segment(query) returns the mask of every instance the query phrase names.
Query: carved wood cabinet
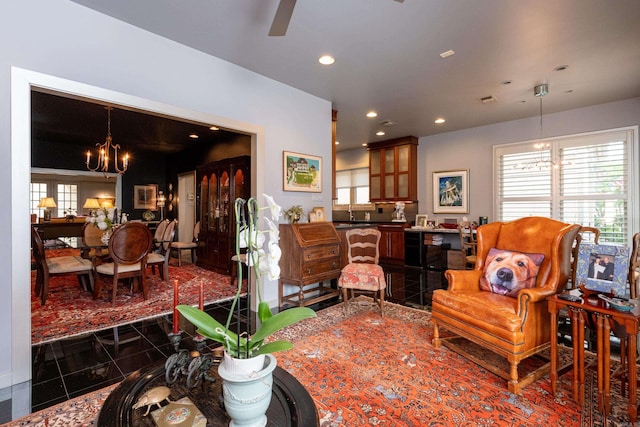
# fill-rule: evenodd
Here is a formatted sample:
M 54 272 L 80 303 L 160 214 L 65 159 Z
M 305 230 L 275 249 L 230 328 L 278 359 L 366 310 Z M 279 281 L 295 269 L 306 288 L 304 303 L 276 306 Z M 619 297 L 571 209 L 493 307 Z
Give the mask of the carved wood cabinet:
M 305 306 L 337 296 L 338 290 L 329 286 L 325 286 L 323 282 L 338 278 L 341 272 L 340 249 L 341 241 L 332 223 L 328 222 L 320 222 L 318 223 L 290 224 L 280 224 L 280 244 L 282 252 L 282 257 L 280 261 L 281 273 L 279 284 L 279 302 L 281 307 L 286 303 L 298 306 Z M 283 294 L 285 284 L 298 286 L 299 291 L 288 295 Z M 318 283 L 314 288 L 307 286 Z M 308 299 L 305 295 L 311 295 Z
M 369 143 L 367 147 L 370 163 L 370 201 L 417 201 L 417 152 L 418 140 L 414 135 L 390 140 Z
M 224 274 L 230 274 L 231 258 L 235 252 L 235 228 L 234 203 L 236 198 L 247 198 L 250 194 L 250 156 L 241 156 L 214 162 L 197 168 L 196 176 L 197 188 L 197 215 L 201 225 L 198 237 L 197 262 L 198 266 Z

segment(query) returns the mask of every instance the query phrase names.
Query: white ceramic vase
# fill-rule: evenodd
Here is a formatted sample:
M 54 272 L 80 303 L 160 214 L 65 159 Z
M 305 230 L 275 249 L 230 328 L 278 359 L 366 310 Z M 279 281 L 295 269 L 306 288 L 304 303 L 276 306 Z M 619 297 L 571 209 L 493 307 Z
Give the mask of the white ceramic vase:
M 226 412 L 231 418 L 230 427 L 264 427 L 267 422 L 266 412 L 269 406 L 272 397 L 273 371 L 277 365 L 277 359 L 272 354 L 262 355 L 249 359 L 239 359 L 233 358 L 225 353 L 224 358 L 218 369 L 218 373 L 223 380 L 223 398 Z

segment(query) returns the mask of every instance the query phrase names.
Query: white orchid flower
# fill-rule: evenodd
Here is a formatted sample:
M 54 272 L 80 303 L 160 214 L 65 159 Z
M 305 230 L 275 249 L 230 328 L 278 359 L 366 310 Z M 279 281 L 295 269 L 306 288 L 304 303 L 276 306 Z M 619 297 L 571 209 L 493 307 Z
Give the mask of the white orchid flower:
M 282 252 L 281 249 L 277 243 L 273 241 L 269 241 L 268 247 L 270 260 L 275 261 L 276 263 L 280 260 Z
M 269 209 L 270 210 L 272 219 L 277 222 L 282 213 L 282 209 L 279 205 L 275 203 L 274 199 L 270 196 L 266 194 L 262 194 L 267 202 Z
M 273 241 L 277 243 L 279 240 L 279 228 L 278 224 L 272 221 L 268 218 L 265 218 L 269 228 L 268 233 L 269 231 L 269 241 L 271 242 Z

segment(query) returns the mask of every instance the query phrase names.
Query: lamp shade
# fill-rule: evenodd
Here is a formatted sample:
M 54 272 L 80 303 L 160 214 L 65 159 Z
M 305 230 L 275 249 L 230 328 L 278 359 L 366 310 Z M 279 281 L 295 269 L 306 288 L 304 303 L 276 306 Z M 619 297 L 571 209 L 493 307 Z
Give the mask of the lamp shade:
M 98 198 L 87 198 L 84 203 L 83 208 L 90 209 L 97 209 L 101 207 L 97 199 Z
M 50 208 L 54 208 L 57 207 L 57 206 L 53 198 L 54 197 L 43 197 L 45 198 L 41 198 L 38 207 Z

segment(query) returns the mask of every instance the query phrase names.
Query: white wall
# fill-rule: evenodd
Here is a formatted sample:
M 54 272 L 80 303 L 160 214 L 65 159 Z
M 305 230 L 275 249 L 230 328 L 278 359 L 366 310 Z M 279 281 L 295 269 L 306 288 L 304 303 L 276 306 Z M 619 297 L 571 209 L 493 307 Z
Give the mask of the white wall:
M 11 209 L 0 209 L 0 230 L 6 244 L 0 247 L 0 271 L 12 279 L 0 282 L 0 335 L 12 345 L 12 352 L 0 352 L 0 388 L 30 379 L 30 339 L 28 189 L 30 142 L 28 86 L 36 82 L 48 84 L 59 91 L 61 87 L 88 91 L 105 100 L 116 100 L 186 117 L 219 120 L 228 126 L 254 133 L 254 154 L 256 173 L 252 178 L 256 194 L 269 193 L 286 209 L 293 204 L 301 204 L 305 209 L 322 205 L 331 213 L 331 173 L 324 174 L 322 194 L 282 192 L 282 150 L 288 150 L 321 156 L 329 173 L 331 155 L 331 103 L 249 71 L 105 16 L 66 0 L 25 0 L 2 6 L 0 18 L 0 146 L 4 154 L 0 159 L 0 193 L 5 201 L 11 200 Z M 270 283 L 264 297 L 272 302 L 277 300 L 276 283 Z
M 490 221 L 494 220 L 493 208 L 492 167 L 492 146 L 530 140 L 534 140 L 539 137 L 539 117 L 532 118 L 506 122 L 419 138 L 418 155 L 418 194 L 420 213 L 425 213 L 434 218 L 433 209 L 432 172 L 450 170 L 469 169 L 470 192 L 469 211 L 467 215 L 470 220 L 477 220 L 479 216 L 488 216 Z M 625 100 L 543 116 L 544 138 L 636 125 L 640 125 L 640 98 Z M 452 215 L 437 215 L 441 217 Z

